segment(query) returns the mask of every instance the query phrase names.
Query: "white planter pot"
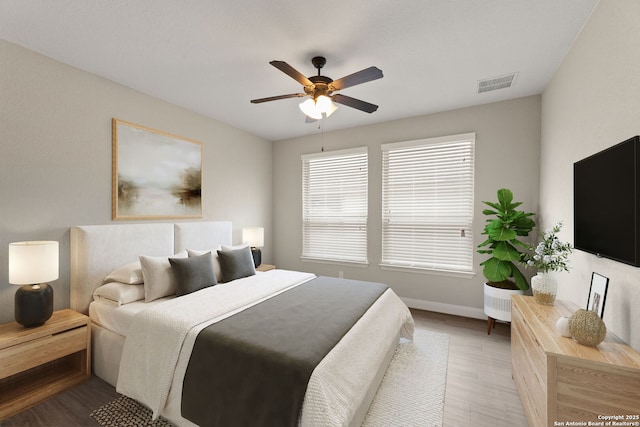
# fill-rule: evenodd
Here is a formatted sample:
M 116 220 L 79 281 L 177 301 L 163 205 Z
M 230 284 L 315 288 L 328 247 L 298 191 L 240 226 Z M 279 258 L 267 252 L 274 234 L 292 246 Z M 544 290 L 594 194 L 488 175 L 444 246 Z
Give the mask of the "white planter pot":
M 511 295 L 524 294 L 524 291 L 518 290 L 512 290 L 496 288 L 488 285 L 485 282 L 484 287 L 484 313 L 491 318 L 498 320 L 510 322 L 511 320 Z

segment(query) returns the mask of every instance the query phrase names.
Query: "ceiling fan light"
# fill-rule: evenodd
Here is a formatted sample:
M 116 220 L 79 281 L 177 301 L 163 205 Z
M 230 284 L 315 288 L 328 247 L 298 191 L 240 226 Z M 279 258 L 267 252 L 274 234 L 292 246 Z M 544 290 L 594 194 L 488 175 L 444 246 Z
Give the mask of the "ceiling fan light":
M 299 105 L 300 109 L 304 114 L 313 119 L 318 120 L 322 119 L 322 114 L 313 99 L 308 99 L 300 104 Z
M 325 114 L 327 118 L 334 112 L 335 112 L 338 108 L 328 96 L 322 95 L 316 99 L 316 106 L 319 111 Z

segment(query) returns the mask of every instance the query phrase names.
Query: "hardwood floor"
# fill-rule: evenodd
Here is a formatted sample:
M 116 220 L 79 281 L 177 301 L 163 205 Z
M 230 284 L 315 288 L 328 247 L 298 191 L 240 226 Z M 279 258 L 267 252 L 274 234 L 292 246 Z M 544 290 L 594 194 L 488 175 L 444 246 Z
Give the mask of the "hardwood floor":
M 112 386 L 93 375 L 89 380 L 46 401 L 36 406 L 26 410 L 12 417 L 0 422 L 0 427 L 60 427 L 83 426 L 99 426 L 89 415 L 92 411 L 109 402 L 116 399 L 119 395 Z
M 417 310 L 411 310 L 418 328 L 445 333 L 450 336 L 449 359 L 444 415 L 444 426 L 505 427 L 528 426 L 511 374 L 510 355 L 510 326 L 499 322 L 488 337 L 485 321 Z M 1 422 L 0 427 L 40 427 L 98 426 L 89 416 L 90 412 L 118 397 L 113 387 L 94 376 L 90 380 L 39 405 Z
M 510 336 L 510 325 L 499 322 L 488 336 L 486 321 L 417 310 L 411 310 L 417 327 L 449 334 L 450 340 L 444 415 L 444 427 L 468 426 L 481 427 L 524 427 L 528 425 L 511 373 Z

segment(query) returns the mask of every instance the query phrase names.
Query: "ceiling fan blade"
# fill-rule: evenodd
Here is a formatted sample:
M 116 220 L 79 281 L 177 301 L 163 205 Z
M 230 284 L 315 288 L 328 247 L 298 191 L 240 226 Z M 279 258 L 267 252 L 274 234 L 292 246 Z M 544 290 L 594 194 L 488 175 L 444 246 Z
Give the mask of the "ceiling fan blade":
M 343 95 L 339 94 L 331 95 L 332 100 L 337 103 L 338 103 L 369 113 L 375 112 L 378 108 L 378 106 L 358 99 Z
M 283 99 L 298 97 L 303 97 L 308 95 L 300 93 L 294 93 L 296 94 L 291 94 L 276 96 L 251 100 L 250 102 L 255 104 L 256 103 L 260 103 L 278 100 Z
M 291 77 L 297 81 L 304 86 L 314 85 L 308 78 L 295 69 L 287 63 L 283 61 L 274 60 L 270 62 L 270 64 Z
M 362 70 L 334 81 L 329 84 L 329 88 L 334 91 L 340 90 L 349 87 L 375 80 L 383 77 L 383 74 L 381 70 L 374 66 Z

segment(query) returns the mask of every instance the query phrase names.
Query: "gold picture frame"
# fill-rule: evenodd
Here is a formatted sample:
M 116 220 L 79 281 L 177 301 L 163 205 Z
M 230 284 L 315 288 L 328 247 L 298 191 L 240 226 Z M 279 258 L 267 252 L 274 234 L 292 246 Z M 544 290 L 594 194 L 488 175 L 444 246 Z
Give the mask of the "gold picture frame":
M 132 123 L 112 118 L 112 220 L 168 219 L 202 218 L 202 197 L 201 193 L 202 173 L 202 143 Z

